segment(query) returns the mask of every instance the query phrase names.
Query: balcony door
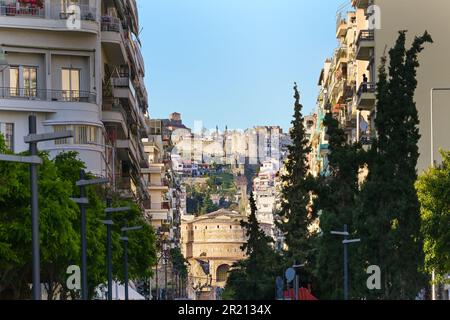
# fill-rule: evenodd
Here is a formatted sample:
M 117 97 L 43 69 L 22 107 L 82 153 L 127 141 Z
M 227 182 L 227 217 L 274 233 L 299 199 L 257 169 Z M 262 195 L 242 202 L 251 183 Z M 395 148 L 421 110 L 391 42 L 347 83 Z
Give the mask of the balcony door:
M 10 96 L 13 97 L 34 98 L 37 97 L 37 67 L 19 66 L 10 67 L 10 86 Z
M 78 69 L 67 68 L 63 68 L 61 77 L 62 81 L 62 97 L 64 101 L 79 101 L 80 97 L 80 70 Z

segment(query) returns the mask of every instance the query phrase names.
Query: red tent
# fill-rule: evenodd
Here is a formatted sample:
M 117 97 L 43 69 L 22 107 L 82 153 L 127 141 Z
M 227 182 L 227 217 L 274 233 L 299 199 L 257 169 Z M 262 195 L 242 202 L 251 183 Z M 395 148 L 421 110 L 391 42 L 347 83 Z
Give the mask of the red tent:
M 299 291 L 299 300 L 302 301 L 317 301 L 318 299 L 314 296 L 311 293 L 308 289 L 304 288 L 300 288 Z M 284 296 L 286 300 L 297 300 L 296 297 L 294 289 L 290 289 L 289 291 L 285 291 Z

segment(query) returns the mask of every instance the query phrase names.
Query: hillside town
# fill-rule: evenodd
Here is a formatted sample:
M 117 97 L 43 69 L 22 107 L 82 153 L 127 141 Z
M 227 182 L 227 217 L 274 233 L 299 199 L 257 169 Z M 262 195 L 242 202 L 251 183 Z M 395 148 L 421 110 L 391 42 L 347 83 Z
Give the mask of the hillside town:
M 450 2 L 438 0 L 433 5 L 420 1 L 349 0 L 336 11 L 336 47 L 312 77 L 317 84 L 317 103 L 307 113 L 303 107 L 302 84 L 292 82 L 291 127 L 287 130 L 270 119 L 241 130 L 223 122 L 208 130 L 202 122 L 185 123 L 186 114 L 170 106 L 158 106 L 168 118 L 155 118 L 147 79 L 153 75 L 143 51 L 138 0 L 24 1 L 0 1 L 0 300 L 339 300 L 450 300 L 448 232 L 438 225 L 448 226 L 450 154 L 448 92 L 448 72 Z M 374 280 L 374 289 L 365 287 L 373 265 L 381 270 L 383 282 Z M 80 274 L 73 287 L 66 287 L 67 275 Z M 69 25 L 75 7 L 77 11 L 74 27 Z

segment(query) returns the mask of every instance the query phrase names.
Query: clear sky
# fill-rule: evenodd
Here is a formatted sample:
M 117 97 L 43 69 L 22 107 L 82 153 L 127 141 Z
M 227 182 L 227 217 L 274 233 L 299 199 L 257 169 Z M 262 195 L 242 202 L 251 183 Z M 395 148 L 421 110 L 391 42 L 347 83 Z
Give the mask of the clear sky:
M 257 125 L 279 125 L 286 129 L 290 127 L 293 111 L 293 82 L 298 81 L 306 114 L 314 110 L 318 89 L 317 84 L 319 75 L 325 59 L 331 56 L 337 44 L 335 36 L 336 12 L 340 5 L 351 0 L 137 0 L 140 13 L 141 37 L 146 68 L 146 82 L 149 93 L 151 118 L 167 118 L 168 114 L 175 111 L 182 113 L 183 121 L 192 128 L 194 121 L 203 121 L 205 127 L 211 129 L 218 125 L 222 130 L 227 124 L 230 129 L 243 129 Z

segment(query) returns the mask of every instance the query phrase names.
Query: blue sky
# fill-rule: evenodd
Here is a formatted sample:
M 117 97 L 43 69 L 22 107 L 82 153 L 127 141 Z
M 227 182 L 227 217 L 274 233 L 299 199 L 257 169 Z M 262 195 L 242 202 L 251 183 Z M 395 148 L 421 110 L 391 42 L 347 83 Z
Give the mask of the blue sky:
M 226 126 L 235 129 L 243 129 L 257 125 L 280 125 L 285 129 L 289 128 L 293 112 L 293 82 L 298 81 L 306 114 L 314 109 L 318 90 L 317 83 L 324 60 L 331 55 L 336 46 L 335 29 L 336 11 L 341 4 L 350 0 L 137 0 L 140 13 L 141 37 L 146 68 L 146 81 L 150 101 L 150 114 L 152 118 L 166 118 L 169 113 L 176 111 L 182 113 L 184 122 L 192 128 L 194 121 L 203 121 L 205 127 L 210 129 L 218 125 L 222 129 Z

